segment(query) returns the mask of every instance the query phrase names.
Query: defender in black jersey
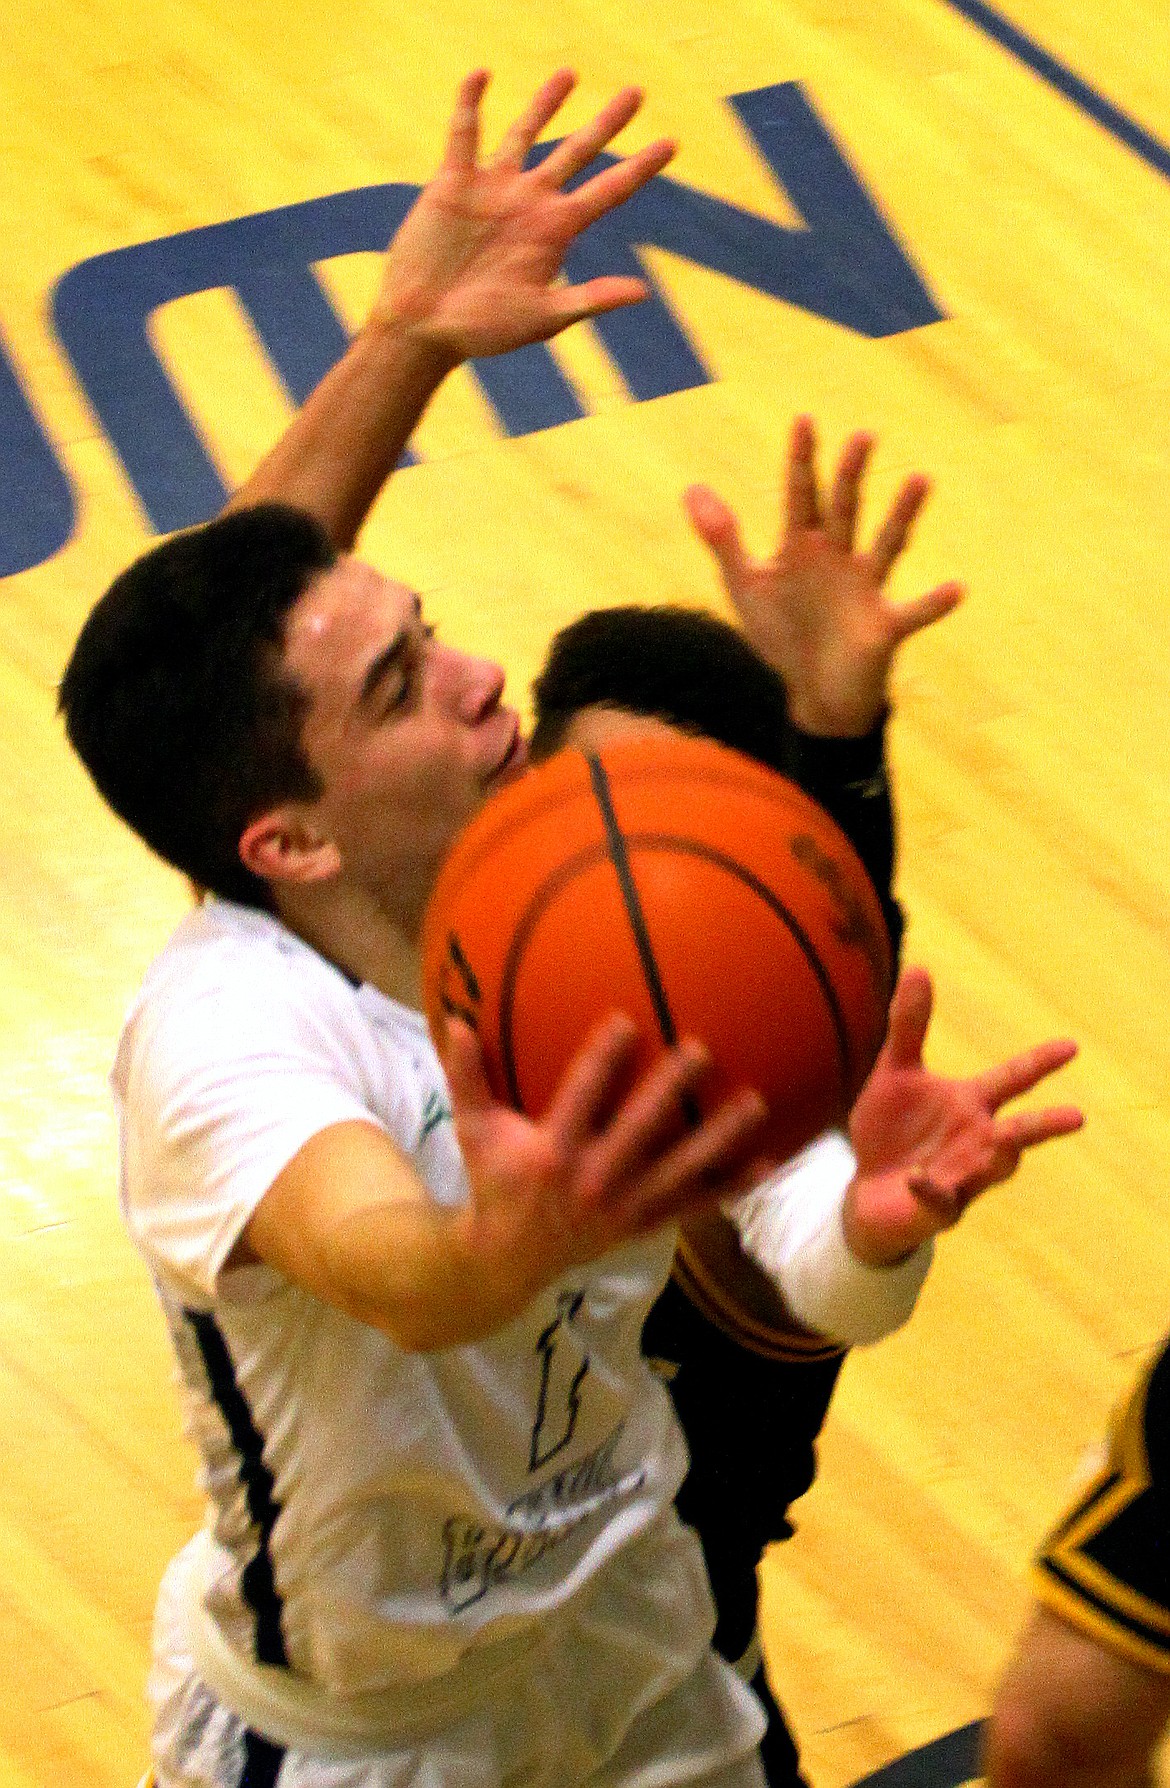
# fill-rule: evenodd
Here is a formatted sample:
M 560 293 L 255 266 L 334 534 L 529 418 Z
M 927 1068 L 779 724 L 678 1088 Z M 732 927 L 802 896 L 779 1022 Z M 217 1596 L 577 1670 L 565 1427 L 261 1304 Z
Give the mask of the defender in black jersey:
M 757 1565 L 767 1545 L 791 1536 L 788 1507 L 810 1487 L 816 1472 L 815 1445 L 847 1350 L 800 1325 L 776 1299 L 743 1305 L 687 1236 L 683 1236 L 669 1283 L 651 1311 L 643 1332 L 643 1351 L 661 1367 L 687 1439 L 692 1465 L 676 1501 L 679 1513 L 700 1535 L 718 1613 L 714 1644 L 751 1682 L 769 1717 L 761 1754 L 771 1788 L 801 1785 L 797 1747 L 767 1682 L 756 1636 Z M 892 892 L 896 832 L 885 759 L 886 677 L 898 641 L 890 639 L 884 669 L 845 726 L 869 722 L 859 734 L 811 732 L 793 722 L 793 690 L 735 628 L 707 613 L 679 607 L 619 608 L 590 612 L 557 635 L 534 689 L 536 726 L 530 747 L 535 758 L 549 756 L 570 736 L 574 717 L 594 708 L 652 717 L 742 751 L 795 781 L 830 813 L 855 846 L 879 894 L 897 967 L 904 919 Z M 790 523 L 803 498 L 805 523 L 822 524 L 812 465 L 812 432 L 796 425 L 789 474 Z M 707 507 L 720 538 L 712 540 L 692 496 L 691 516 L 719 557 L 731 592 L 752 572 L 726 519 Z M 855 436 L 842 461 L 833 500 L 854 518 L 866 450 Z M 844 641 L 857 616 L 847 609 L 825 621 Z M 918 625 L 947 612 L 958 596 L 952 588 Z
M 1116 1414 L 1102 1459 L 1044 1543 L 1034 1564 L 1033 1587 L 1039 1605 L 1000 1690 L 988 1737 L 987 1780 L 995 1788 L 1140 1788 L 1154 1782 L 1154 1756 L 1170 1722 L 1170 1338 L 1166 1339 Z

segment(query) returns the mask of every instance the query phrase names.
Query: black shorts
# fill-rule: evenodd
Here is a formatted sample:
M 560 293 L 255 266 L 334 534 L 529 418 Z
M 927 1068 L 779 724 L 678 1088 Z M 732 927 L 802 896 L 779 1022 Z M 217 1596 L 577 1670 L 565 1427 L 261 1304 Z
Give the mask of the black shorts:
M 790 1536 L 789 1505 L 809 1488 L 816 1470 L 815 1446 L 844 1356 L 843 1349 L 794 1328 L 791 1334 L 734 1338 L 734 1325 L 706 1316 L 673 1277 L 649 1314 L 643 1333 L 643 1349 L 666 1378 L 690 1450 L 691 1468 L 675 1502 L 681 1518 L 697 1531 L 704 1551 L 717 1610 L 716 1647 L 729 1661 L 737 1662 L 751 1642 L 756 1626 L 756 1567 L 766 1545 Z
M 1034 1586 L 1041 1602 L 1108 1647 L 1155 1671 L 1170 1673 L 1170 1337 L 1113 1419 L 1106 1458 L 1069 1512 L 1051 1533 L 1035 1561 Z

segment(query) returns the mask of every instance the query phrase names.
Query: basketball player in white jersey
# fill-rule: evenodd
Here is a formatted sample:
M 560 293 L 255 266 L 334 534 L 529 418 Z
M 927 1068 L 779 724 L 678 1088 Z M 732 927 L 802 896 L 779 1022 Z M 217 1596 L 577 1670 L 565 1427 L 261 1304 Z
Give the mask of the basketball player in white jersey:
M 626 92 L 531 173 L 522 157 L 569 92 L 570 76 L 548 82 L 488 167 L 477 158 L 479 74 L 464 83 L 443 167 L 395 239 L 372 319 L 225 517 L 153 550 L 114 583 L 86 623 L 61 687 L 69 735 L 110 804 L 166 859 L 212 891 L 151 967 L 124 1030 L 115 1068 L 126 1220 L 153 1273 L 173 1335 L 210 1507 L 207 1528 L 170 1567 L 160 1595 L 151 1688 L 159 1788 L 612 1788 L 650 1781 L 759 1788 L 759 1707 L 709 1645 L 714 1617 L 697 1544 L 671 1510 L 686 1461 L 667 1397 L 639 1356 L 641 1322 L 669 1273 L 677 1218 L 745 1183 L 763 1108 L 747 1089 L 689 1135 L 680 1105 L 705 1068 L 701 1046 L 684 1042 L 624 1098 L 616 1093 L 631 1051 L 630 1025 L 616 1014 L 581 1052 L 540 1124 L 493 1103 L 472 1034 L 453 1025 L 441 1065 L 418 1011 L 418 925 L 440 861 L 471 812 L 524 764 L 524 745 L 498 669 L 434 639 L 412 592 L 343 554 L 438 380 L 464 355 L 503 351 L 641 293 L 637 280 L 553 284 L 571 236 L 665 165 L 671 146 L 656 144 L 568 194 L 561 190 L 638 107 Z M 814 1197 L 796 1270 L 879 1296 L 977 1193 L 1011 1174 L 1025 1148 L 1077 1127 L 1075 1110 L 998 1114 L 1070 1057 L 1071 1044 L 1049 1043 L 970 1082 L 945 1082 L 922 1067 L 930 984 L 919 971 L 895 993 L 888 1039 L 854 1116 L 858 1173 L 829 1215 Z

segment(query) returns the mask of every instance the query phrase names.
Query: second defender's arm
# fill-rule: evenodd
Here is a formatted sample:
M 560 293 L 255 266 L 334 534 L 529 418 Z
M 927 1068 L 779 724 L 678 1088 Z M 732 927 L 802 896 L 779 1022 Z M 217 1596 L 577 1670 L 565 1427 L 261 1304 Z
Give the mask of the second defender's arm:
M 929 1261 L 920 1251 L 939 1232 L 955 1225 L 974 1198 L 1012 1177 L 1025 1151 L 1080 1128 L 1083 1114 L 1073 1105 L 1005 1113 L 1003 1107 L 1042 1082 L 1073 1058 L 1076 1046 L 1064 1040 L 1050 1041 L 964 1081 L 933 1074 L 922 1061 L 933 998 L 930 978 L 919 968 L 904 971 L 895 990 L 886 1041 L 852 1111 L 849 1129 L 855 1160 L 842 1148 L 837 1160 L 817 1162 L 813 1151 L 787 1184 L 769 1183 L 782 1194 L 762 1216 L 752 1207 L 770 1194 L 768 1185 L 743 1199 L 737 1221 L 752 1256 L 780 1289 L 788 1308 L 806 1327 L 848 1343 L 874 1341 L 909 1315 Z
M 886 763 L 885 742 L 887 716 L 885 710 L 869 732 L 859 737 L 808 734 L 790 724 L 787 741 L 787 774 L 829 813 L 849 839 L 862 862 L 879 897 L 890 941 L 893 978 L 897 978 L 905 923 L 902 908 L 892 892 L 896 857 L 896 827 L 892 791 Z
M 893 812 L 884 759 L 884 739 L 892 666 L 904 641 L 952 611 L 963 595 L 959 584 L 948 583 L 907 604 L 891 605 L 883 589 L 928 495 L 929 482 L 919 474 L 905 480 L 867 550 L 856 539 L 864 479 L 874 442 L 868 433 L 853 434 L 842 451 L 831 486 L 822 489 L 818 476 L 816 433 L 810 417 L 798 417 L 792 428 L 785 471 L 784 524 L 773 556 L 756 560 L 745 551 L 735 513 L 707 486 L 691 487 L 684 500 L 692 526 L 716 559 L 729 598 L 753 647 L 783 680 L 790 724 L 785 742 L 786 772 L 831 814 L 857 848 L 882 901 L 896 971 L 903 929 L 902 913 L 892 893 L 895 848 Z

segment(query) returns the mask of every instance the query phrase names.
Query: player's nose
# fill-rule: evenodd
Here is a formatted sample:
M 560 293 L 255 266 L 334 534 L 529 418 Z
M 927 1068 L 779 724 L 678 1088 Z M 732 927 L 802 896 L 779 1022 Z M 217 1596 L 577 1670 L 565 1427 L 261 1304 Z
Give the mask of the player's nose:
M 499 705 L 505 685 L 505 672 L 500 666 L 489 660 L 458 653 L 459 663 L 454 680 L 453 692 L 459 717 L 468 724 L 475 724 L 487 718 Z

